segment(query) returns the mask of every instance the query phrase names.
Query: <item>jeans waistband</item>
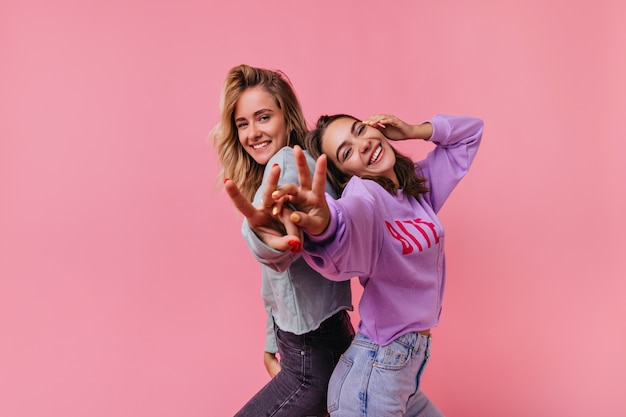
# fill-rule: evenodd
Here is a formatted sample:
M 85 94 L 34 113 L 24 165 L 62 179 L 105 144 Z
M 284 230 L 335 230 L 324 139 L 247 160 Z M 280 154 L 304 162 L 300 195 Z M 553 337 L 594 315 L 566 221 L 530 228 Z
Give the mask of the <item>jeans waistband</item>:
M 411 332 L 406 334 L 405 334 L 398 337 L 389 343 L 399 343 L 408 347 L 415 348 L 424 343 L 426 349 L 430 348 L 431 334 L 423 334 L 419 332 Z M 372 340 L 360 332 L 356 333 L 353 343 L 372 349 L 377 349 L 382 346 L 377 344 Z
M 349 318 L 348 314 L 346 310 L 341 310 L 324 320 L 320 325 L 320 327 L 332 326 L 345 320 Z

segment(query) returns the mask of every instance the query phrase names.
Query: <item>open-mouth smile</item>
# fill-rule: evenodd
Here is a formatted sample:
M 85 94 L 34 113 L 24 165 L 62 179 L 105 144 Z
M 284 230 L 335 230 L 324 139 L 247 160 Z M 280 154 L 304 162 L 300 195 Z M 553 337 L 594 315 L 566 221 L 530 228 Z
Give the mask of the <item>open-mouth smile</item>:
M 267 146 L 272 142 L 270 141 L 265 141 L 253 145 L 252 148 L 256 150 L 261 149 Z
M 380 143 L 377 148 L 374 151 L 369 161 L 369 165 L 371 165 L 377 162 L 382 152 L 382 146 Z

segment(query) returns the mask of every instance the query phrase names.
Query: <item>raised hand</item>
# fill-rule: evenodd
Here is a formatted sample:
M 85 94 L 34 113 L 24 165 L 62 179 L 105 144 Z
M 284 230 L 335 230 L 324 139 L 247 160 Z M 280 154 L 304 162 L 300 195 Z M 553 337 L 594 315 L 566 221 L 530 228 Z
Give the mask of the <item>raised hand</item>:
M 264 190 L 262 196 L 261 203 L 256 207 L 242 194 L 237 186 L 232 180 L 226 179 L 224 183 L 226 191 L 237 209 L 245 216 L 250 227 L 265 244 L 277 250 L 297 252 L 301 250 L 302 240 L 302 231 L 288 218 L 292 210 L 283 211 L 277 215 L 273 215 L 274 207 L 274 201 L 271 196 L 272 192 L 276 189 L 280 173 L 280 167 L 274 166 L 271 170 Z
M 401 140 L 413 138 L 426 139 L 430 138 L 432 134 L 432 125 L 429 123 L 425 123 L 417 125 L 412 125 L 405 122 L 393 115 L 383 114 L 377 114 L 369 117 L 363 121 L 364 124 L 379 129 L 389 140 Z
M 302 150 L 299 146 L 294 146 L 294 155 L 298 171 L 298 175 L 300 186 L 293 184 L 285 184 L 271 194 L 271 197 L 276 201 L 277 213 L 281 212 L 286 201 L 297 209 L 290 216 L 290 220 L 296 225 L 306 229 L 309 234 L 316 235 L 321 234 L 326 228 L 330 221 L 330 211 L 326 201 L 325 191 L 326 175 L 326 155 L 321 155 L 317 160 L 313 179 L 311 179 L 310 171 L 304 154 Z

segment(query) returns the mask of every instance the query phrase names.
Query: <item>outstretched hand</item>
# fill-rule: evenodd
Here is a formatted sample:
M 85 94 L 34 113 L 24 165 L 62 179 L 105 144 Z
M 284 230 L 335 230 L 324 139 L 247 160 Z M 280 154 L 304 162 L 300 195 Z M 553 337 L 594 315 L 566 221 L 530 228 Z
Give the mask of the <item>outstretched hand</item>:
M 291 184 L 285 184 L 270 195 L 276 202 L 277 212 L 281 213 L 286 201 L 297 209 L 289 217 L 294 224 L 303 228 L 312 235 L 319 235 L 325 230 L 330 221 L 330 213 L 325 194 L 326 172 L 326 155 L 321 155 L 316 162 L 314 177 L 312 179 L 305 155 L 299 146 L 294 146 L 294 155 L 298 171 L 299 185 Z
M 274 201 L 271 195 L 277 186 L 280 173 L 280 168 L 274 166 L 271 170 L 260 202 L 258 206 L 254 207 L 250 201 L 243 195 L 233 180 L 226 179 L 224 183 L 225 189 L 237 209 L 245 216 L 250 227 L 265 244 L 277 250 L 286 251 L 299 252 L 303 241 L 302 232 L 288 217 L 292 210 L 282 211 L 275 216 L 273 215 L 274 207 Z

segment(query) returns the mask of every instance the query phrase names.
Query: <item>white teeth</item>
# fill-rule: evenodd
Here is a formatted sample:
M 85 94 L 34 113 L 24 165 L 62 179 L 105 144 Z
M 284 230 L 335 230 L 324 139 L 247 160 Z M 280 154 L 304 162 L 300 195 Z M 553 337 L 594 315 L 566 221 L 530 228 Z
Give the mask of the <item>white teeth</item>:
M 270 142 L 268 141 L 266 142 L 264 142 L 253 145 L 253 149 L 259 149 L 268 146 Z
M 377 160 L 379 156 L 382 151 L 382 147 L 380 144 L 377 149 L 374 152 L 370 160 L 370 164 L 373 164 Z

